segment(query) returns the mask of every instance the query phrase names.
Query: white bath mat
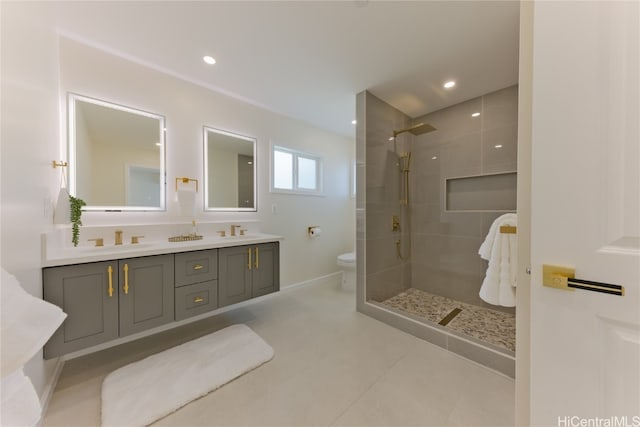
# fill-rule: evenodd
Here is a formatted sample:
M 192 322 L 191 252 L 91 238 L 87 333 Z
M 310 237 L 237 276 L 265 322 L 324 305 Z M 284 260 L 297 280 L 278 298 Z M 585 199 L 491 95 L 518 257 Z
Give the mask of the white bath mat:
M 240 324 L 231 326 L 219 331 L 156 354 L 118 369 L 105 378 L 102 388 L 102 426 L 145 426 L 175 411 L 193 400 L 205 395 L 273 358 L 274 350 L 247 326 Z

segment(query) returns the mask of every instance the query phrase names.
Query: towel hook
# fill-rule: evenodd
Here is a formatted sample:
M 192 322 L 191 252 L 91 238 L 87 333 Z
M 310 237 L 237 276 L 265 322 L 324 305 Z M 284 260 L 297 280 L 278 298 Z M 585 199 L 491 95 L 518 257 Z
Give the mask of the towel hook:
M 505 234 L 516 234 L 517 232 L 517 228 L 516 226 L 502 225 L 504 226 L 500 226 L 500 233 Z
M 196 183 L 195 184 L 196 192 L 198 192 L 198 181 L 199 180 L 186 177 L 176 177 L 176 193 L 178 190 L 178 186 L 179 182 L 182 182 L 183 184 L 187 184 L 192 181 Z

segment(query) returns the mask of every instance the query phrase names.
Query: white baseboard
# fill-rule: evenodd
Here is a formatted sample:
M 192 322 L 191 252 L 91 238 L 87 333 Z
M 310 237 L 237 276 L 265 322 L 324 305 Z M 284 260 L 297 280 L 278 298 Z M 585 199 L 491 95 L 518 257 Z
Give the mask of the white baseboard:
M 45 415 L 47 411 L 49 403 L 55 390 L 58 381 L 63 369 L 65 361 L 61 357 L 57 359 L 53 374 L 50 377 L 43 391 L 42 396 L 40 396 L 41 417 L 37 425 L 40 426 Z
M 281 288 L 279 292 L 287 291 L 313 285 L 327 282 L 332 280 L 336 280 L 340 279 L 342 275 L 342 270 L 337 272 L 331 273 L 327 275 L 318 277 L 304 281 L 292 284 Z

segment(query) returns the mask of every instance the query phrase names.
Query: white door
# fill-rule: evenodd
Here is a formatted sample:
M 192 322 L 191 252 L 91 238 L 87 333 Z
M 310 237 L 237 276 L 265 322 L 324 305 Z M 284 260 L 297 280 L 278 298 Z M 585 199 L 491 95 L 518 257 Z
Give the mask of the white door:
M 639 40 L 640 2 L 542 2 L 535 2 L 533 26 L 531 248 L 531 366 L 530 408 L 532 425 L 559 426 L 640 426 L 640 96 Z M 562 290 L 542 286 L 542 264 L 553 264 L 575 268 L 575 278 L 620 285 L 625 288 L 625 296 L 618 296 L 586 290 Z

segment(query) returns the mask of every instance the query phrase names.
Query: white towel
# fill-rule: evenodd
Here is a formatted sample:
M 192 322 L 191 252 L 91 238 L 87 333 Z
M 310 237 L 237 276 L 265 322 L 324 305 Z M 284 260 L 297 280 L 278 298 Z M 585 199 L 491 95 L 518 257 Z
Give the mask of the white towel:
M 196 194 L 195 190 L 189 189 L 181 189 L 177 191 L 177 198 L 179 209 L 179 216 L 187 216 L 191 217 L 195 216 L 196 198 Z
M 60 188 L 60 189 L 54 213 L 54 224 L 70 224 L 71 213 L 69 195 L 68 190 L 64 187 Z
M 35 426 L 38 422 L 41 416 L 41 408 L 39 400 L 32 383 L 29 378 L 25 376 L 22 369 L 19 369 L 3 378 L 0 382 L 1 399 L 0 400 L 0 425 L 7 426 Z
M 499 228 L 504 225 L 517 226 L 517 214 L 504 214 L 496 219 L 493 223 L 488 234 L 479 249 L 480 257 L 489 261 L 488 267 L 479 294 L 480 298 L 491 304 L 509 307 L 514 307 L 516 302 L 515 297 L 515 292 L 517 273 L 517 235 L 500 233 Z
M 1 285 L 0 308 L 1 312 L 0 333 L 0 339 L 2 343 L 1 352 L 1 377 L 3 378 L 19 369 L 37 353 L 62 323 L 67 315 L 58 307 L 31 295 L 22 288 L 17 279 L 2 268 L 1 275 Z

